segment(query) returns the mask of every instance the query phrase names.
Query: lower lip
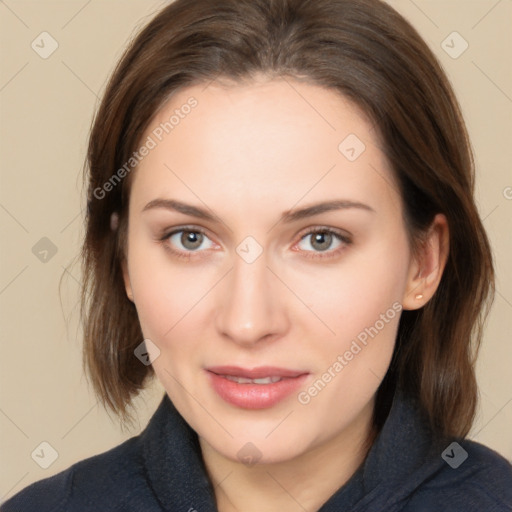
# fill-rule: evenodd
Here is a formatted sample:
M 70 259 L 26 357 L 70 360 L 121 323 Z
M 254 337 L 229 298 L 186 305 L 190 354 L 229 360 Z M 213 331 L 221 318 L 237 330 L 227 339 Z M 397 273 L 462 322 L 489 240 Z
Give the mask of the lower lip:
M 291 378 L 284 378 L 280 381 L 274 383 L 264 384 L 240 384 L 224 377 L 208 371 L 212 387 L 222 399 L 231 404 L 241 408 L 250 409 L 262 409 L 271 407 L 283 400 L 299 388 L 303 383 L 307 376 L 306 374 Z

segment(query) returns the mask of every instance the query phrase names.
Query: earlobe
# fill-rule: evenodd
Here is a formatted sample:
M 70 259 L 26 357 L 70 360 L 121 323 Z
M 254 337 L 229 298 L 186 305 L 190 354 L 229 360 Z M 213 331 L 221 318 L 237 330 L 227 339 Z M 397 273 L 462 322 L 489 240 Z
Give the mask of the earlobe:
M 438 287 L 444 271 L 448 257 L 449 251 L 449 229 L 446 217 L 442 214 L 437 214 L 432 223 L 427 236 L 418 253 L 411 263 L 407 284 L 402 303 L 405 310 L 413 310 L 421 308 L 432 298 Z

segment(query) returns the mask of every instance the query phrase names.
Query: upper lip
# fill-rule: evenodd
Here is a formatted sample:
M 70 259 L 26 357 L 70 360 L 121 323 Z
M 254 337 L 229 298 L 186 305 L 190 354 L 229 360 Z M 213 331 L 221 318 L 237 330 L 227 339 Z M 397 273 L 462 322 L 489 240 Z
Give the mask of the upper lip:
M 252 368 L 251 369 L 234 366 L 216 366 L 206 368 L 206 370 L 219 375 L 224 375 L 254 379 L 277 376 L 277 377 L 292 378 L 300 376 L 309 373 L 304 371 L 268 366 L 264 366 Z

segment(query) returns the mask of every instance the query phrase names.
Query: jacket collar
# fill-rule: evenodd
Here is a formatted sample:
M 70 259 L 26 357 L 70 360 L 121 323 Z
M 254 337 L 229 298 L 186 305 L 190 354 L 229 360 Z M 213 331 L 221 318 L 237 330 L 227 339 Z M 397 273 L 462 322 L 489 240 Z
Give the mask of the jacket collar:
M 383 505 L 389 506 L 408 495 L 442 464 L 441 454 L 442 450 L 441 444 L 434 444 L 432 435 L 416 404 L 401 393 L 396 393 L 388 417 L 363 464 L 348 482 L 343 486 L 325 503 L 319 512 L 336 512 L 347 509 L 354 510 L 377 511 L 388 510 Z M 169 511 L 181 510 L 186 511 L 216 512 L 215 496 L 203 462 L 197 435 L 176 410 L 166 393 L 157 410 L 141 435 L 146 469 L 150 484 L 163 509 Z
M 445 439 L 435 437 L 428 425 L 427 418 L 423 415 L 417 402 L 401 392 L 396 392 L 388 417 L 361 467 L 352 478 L 325 503 L 319 512 L 336 512 L 340 510 L 350 510 L 354 512 L 378 512 L 395 510 L 397 504 L 406 502 L 414 491 L 444 464 L 440 454 L 447 445 Z
M 142 434 L 145 465 L 151 486 L 163 509 L 169 512 L 174 511 L 186 511 L 216 512 L 215 496 L 204 466 L 197 434 L 185 421 L 175 408 L 167 394 L 165 394 L 157 410 Z

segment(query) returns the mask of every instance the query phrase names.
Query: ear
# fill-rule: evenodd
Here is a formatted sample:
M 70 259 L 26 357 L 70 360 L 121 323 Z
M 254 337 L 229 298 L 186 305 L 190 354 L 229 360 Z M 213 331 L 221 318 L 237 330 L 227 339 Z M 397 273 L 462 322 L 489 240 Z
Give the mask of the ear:
M 130 280 L 126 258 L 123 258 L 122 262 L 121 263 L 123 278 L 125 286 L 126 293 L 129 300 L 133 302 L 133 293 Z
M 404 292 L 402 303 L 404 310 L 413 310 L 418 309 L 425 305 L 432 297 L 437 289 L 442 277 L 449 253 L 449 229 L 446 217 L 442 214 L 437 214 L 434 219 L 428 231 L 426 238 L 419 248 L 418 254 L 414 255 L 410 265 L 406 288 Z

